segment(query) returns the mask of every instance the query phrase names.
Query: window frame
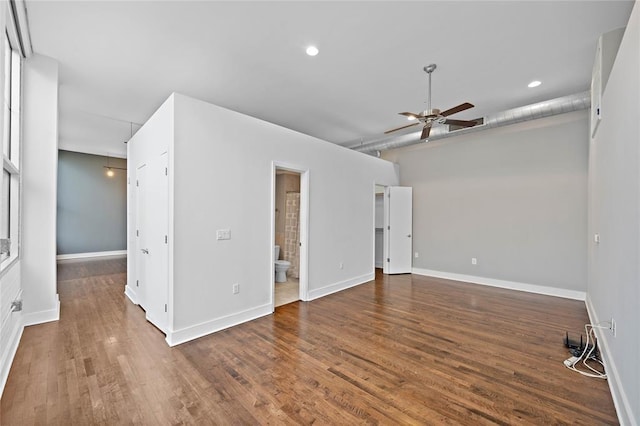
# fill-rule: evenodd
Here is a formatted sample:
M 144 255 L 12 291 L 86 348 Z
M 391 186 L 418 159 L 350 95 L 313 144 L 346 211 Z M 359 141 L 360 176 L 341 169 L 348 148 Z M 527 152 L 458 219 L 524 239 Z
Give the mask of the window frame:
M 2 133 L 3 143 L 2 158 L 3 172 L 0 176 L 0 191 L 5 187 L 5 171 L 9 176 L 9 195 L 8 199 L 9 206 L 0 206 L 0 223 L 4 226 L 8 214 L 10 248 L 8 257 L 3 254 L 0 257 L 0 276 L 4 274 L 20 257 L 20 244 L 21 230 L 20 211 L 21 177 L 20 173 L 22 140 L 22 83 L 23 55 L 20 46 L 12 11 L 7 1 L 6 23 L 4 29 L 5 40 L 2 41 L 2 63 L 3 78 L 2 85 L 4 93 L 8 88 L 8 94 L 3 94 Z M 0 197 L 0 202 L 4 203 L 6 201 L 4 197 Z M 10 55 L 6 54 L 7 45 L 10 50 Z M 5 153 L 5 142 L 7 149 Z M 7 67 L 7 58 L 9 63 Z

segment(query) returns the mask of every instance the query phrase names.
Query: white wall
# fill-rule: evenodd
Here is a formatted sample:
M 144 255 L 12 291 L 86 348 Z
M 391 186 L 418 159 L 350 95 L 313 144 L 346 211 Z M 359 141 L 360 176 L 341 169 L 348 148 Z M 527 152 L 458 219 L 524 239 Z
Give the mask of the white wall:
M 640 334 L 638 328 L 640 318 L 640 121 L 640 8 L 636 2 L 609 78 L 602 100 L 602 120 L 590 146 L 589 172 L 589 237 L 588 254 L 589 258 L 587 304 L 593 322 L 608 322 L 613 317 L 616 322 L 616 338 L 607 330 L 597 330 L 607 366 L 609 381 L 621 424 L 636 425 L 640 423 Z M 597 232 L 600 236 L 600 244 L 593 243 L 593 236 Z
M 170 316 L 172 320 L 167 339 L 170 344 L 176 344 L 272 312 L 273 253 L 273 161 L 309 171 L 309 299 L 315 298 L 371 280 L 374 276 L 374 184 L 397 185 L 397 173 L 393 164 L 250 117 L 177 94 L 163 105 L 174 102 L 175 128 L 175 143 L 170 155 L 170 178 L 173 227 L 170 231 Z M 129 165 L 135 167 L 135 146 L 144 139 L 151 139 L 167 130 L 166 123 L 152 120 L 140 130 L 129 147 Z M 231 240 L 216 241 L 216 229 L 231 229 Z M 233 283 L 240 284 L 240 294 L 232 294 Z M 131 266 L 135 263 L 134 255 L 128 259 Z
M 588 116 L 586 110 L 490 130 L 458 136 L 383 153 L 383 157 L 400 164 L 401 186 L 413 186 L 414 200 L 413 250 L 420 255 L 413 262 L 414 272 L 580 299 L 584 299 L 586 287 L 586 231 Z M 477 266 L 470 263 L 473 257 L 477 258 Z
M 22 226 L 21 249 L 21 270 L 24 305 L 24 324 L 29 325 L 59 319 L 59 305 L 56 282 L 56 209 L 58 113 L 58 63 L 53 59 L 39 55 L 34 55 L 23 63 L 23 137 L 21 178 L 22 182 Z

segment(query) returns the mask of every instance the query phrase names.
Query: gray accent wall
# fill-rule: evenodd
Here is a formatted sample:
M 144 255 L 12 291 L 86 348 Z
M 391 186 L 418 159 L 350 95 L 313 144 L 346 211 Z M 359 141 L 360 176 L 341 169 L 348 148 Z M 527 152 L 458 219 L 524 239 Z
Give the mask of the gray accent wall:
M 60 150 L 58 156 L 57 238 L 57 255 L 126 250 L 126 208 L 127 196 L 126 170 L 114 169 L 115 176 L 107 177 L 105 165 L 126 169 L 126 160 L 122 159 Z
M 383 158 L 399 163 L 401 185 L 413 187 L 413 249 L 420 257 L 413 259 L 413 268 L 586 292 L 587 228 L 587 213 L 588 111 L 581 111 L 417 145 L 383 153 Z M 477 265 L 472 265 L 471 258 L 477 258 Z
M 636 2 L 605 89 L 602 98 L 602 119 L 590 147 L 589 172 L 589 259 L 587 303 L 592 321 L 607 324 L 613 318 L 617 324 L 615 337 L 608 329 L 598 330 L 601 346 L 605 359 L 609 381 L 621 424 L 640 425 L 640 178 L 640 9 Z M 599 234 L 600 242 L 595 243 L 594 234 Z

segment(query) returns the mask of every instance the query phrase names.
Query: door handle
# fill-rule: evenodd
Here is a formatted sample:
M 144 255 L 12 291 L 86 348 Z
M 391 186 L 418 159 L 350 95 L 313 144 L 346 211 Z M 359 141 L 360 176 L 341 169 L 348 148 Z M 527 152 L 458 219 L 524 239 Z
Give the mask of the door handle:
M 145 248 L 141 249 L 142 253 L 147 254 L 149 254 L 149 250 L 147 249 L 143 249 Z
M 408 234 L 407 237 L 410 238 L 411 238 L 411 234 Z

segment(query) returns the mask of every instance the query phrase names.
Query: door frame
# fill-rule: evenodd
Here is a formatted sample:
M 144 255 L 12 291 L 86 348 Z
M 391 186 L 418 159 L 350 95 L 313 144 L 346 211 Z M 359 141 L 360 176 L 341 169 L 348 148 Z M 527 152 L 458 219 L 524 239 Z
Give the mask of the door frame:
M 275 243 L 275 216 L 276 194 L 276 172 L 278 169 L 297 173 L 300 175 L 300 214 L 299 218 L 300 232 L 299 279 L 299 300 L 304 301 L 309 301 L 308 278 L 308 257 L 309 213 L 309 184 L 310 180 L 309 173 L 309 169 L 302 166 L 280 161 L 272 161 L 271 166 L 271 228 L 269 244 L 270 272 L 270 297 L 271 311 L 274 312 L 275 308 L 275 261 L 273 252 L 273 248 Z

